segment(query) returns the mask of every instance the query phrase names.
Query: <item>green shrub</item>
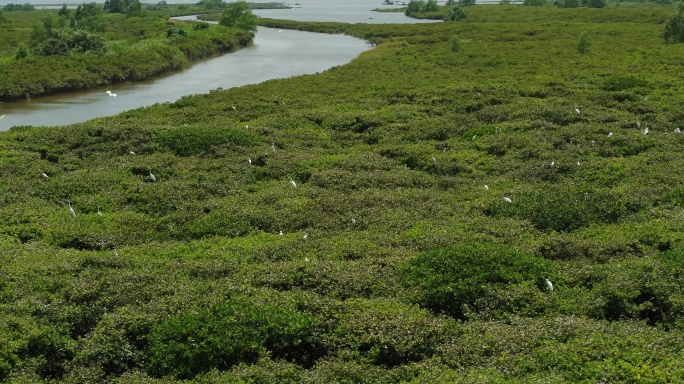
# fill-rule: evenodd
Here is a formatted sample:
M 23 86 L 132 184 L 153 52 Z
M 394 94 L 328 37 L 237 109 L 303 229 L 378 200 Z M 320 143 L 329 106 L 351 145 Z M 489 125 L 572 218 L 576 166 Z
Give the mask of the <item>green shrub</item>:
M 408 305 L 392 300 L 385 299 L 363 300 L 352 299 L 345 302 L 339 319 L 328 341 L 342 349 L 349 348 L 363 355 L 376 365 L 393 367 L 413 361 L 419 361 L 430 357 L 434 354 L 437 343 L 441 336 L 444 319 L 436 318 L 431 315 L 429 311 L 423 310 L 414 305 Z
M 589 53 L 589 49 L 591 45 L 591 39 L 587 32 L 583 31 L 580 35 L 580 36 L 576 44 L 577 51 L 581 54 Z
M 257 142 L 258 137 L 251 132 L 240 129 L 220 127 L 204 127 L 188 126 L 158 133 L 154 138 L 163 147 L 174 152 L 177 156 L 186 156 L 199 155 L 208 153 L 215 147 L 224 145 L 247 146 L 251 146 Z
M 676 15 L 672 15 L 666 24 L 665 29 L 663 33 L 663 37 L 666 42 L 679 43 L 684 41 L 684 2 L 680 2 L 678 6 L 678 12 Z
M 464 11 L 459 7 L 453 7 L 449 12 L 445 18 L 445 20 L 450 21 L 457 21 L 465 19 L 467 16 L 466 12 Z M 453 39 L 452 41 L 452 51 L 453 49 Z
M 450 41 L 451 46 L 451 50 L 454 52 L 457 52 L 461 50 L 462 46 L 458 37 L 459 36 L 453 36 Z
M 209 23 L 205 22 L 197 22 L 193 24 L 193 30 L 197 31 L 200 30 L 204 30 L 209 29 L 210 25 Z
M 232 217 L 227 213 L 214 210 L 194 222 L 190 225 L 187 232 L 194 238 L 201 238 L 207 236 L 228 236 L 233 237 L 246 235 L 250 229 L 249 222 L 243 219 Z
M 604 8 L 606 5 L 606 0 L 587 0 L 587 7 L 594 8 Z
M 169 28 L 166 32 L 166 36 L 169 38 L 176 37 L 187 37 L 187 32 L 182 28 Z
M 579 7 L 580 3 L 580 1 L 578 0 L 561 0 L 557 2 L 557 5 L 562 8 L 575 8 Z
M 612 76 L 604 80 L 602 88 L 607 91 L 623 91 L 628 89 L 635 88 L 645 87 L 648 83 L 646 81 L 640 78 L 633 76 Z
M 613 223 L 628 213 L 628 206 L 618 195 L 606 190 L 596 189 L 588 187 L 579 187 L 577 188 L 549 188 L 529 193 L 514 199 L 513 203 L 508 203 L 500 199 L 491 202 L 485 210 L 487 214 L 496 217 L 516 217 L 529 220 L 538 230 L 570 231 L 598 223 Z
M 223 370 L 240 363 L 253 363 L 268 350 L 275 357 L 299 361 L 307 356 L 309 346 L 313 340 L 311 332 L 315 322 L 314 318 L 271 304 L 256 305 L 244 299 L 232 299 L 222 303 L 213 304 L 207 308 L 199 308 L 174 315 L 154 328 L 150 335 L 149 362 L 149 372 L 156 376 L 168 375 L 181 379 L 188 379 L 215 368 Z
M 24 59 L 25 58 L 29 56 L 29 51 L 27 47 L 23 45 L 21 45 L 17 50 L 14 55 L 14 58 L 18 60 Z
M 415 288 L 418 302 L 423 306 L 432 310 L 445 313 L 460 319 L 466 318 L 469 311 L 473 310 L 477 312 L 476 302 L 491 289 L 507 289 L 514 285 L 526 283 L 539 286 L 539 290 L 543 289 L 543 281 L 551 270 L 552 264 L 547 260 L 515 250 L 503 244 L 483 243 L 462 243 L 425 253 L 409 261 L 402 269 L 402 279 L 408 287 Z

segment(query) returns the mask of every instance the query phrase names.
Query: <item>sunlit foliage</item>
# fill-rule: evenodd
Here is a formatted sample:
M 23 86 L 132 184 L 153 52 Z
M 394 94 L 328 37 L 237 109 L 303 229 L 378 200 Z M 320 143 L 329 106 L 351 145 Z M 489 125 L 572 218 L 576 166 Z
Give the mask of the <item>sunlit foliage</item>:
M 41 382 L 352 383 L 510 383 L 680 382 L 684 374 L 684 181 L 679 172 L 684 167 L 682 45 L 664 43 L 662 30 L 676 6 L 622 3 L 601 9 L 488 5 L 469 6 L 467 22 L 402 25 L 311 23 L 259 19 L 263 26 L 352 34 L 375 45 L 350 63 L 320 73 L 197 95 L 64 127 L 14 127 L 0 138 L 0 380 L 19 383 Z M 202 50 L 187 42 L 194 32 L 216 39 L 220 32 L 134 16 L 129 24 L 107 23 L 110 52 L 141 52 L 135 61 L 157 62 L 157 55 L 179 58 L 178 50 L 195 55 Z M 581 30 L 591 36 L 591 51 L 581 55 L 576 46 Z M 126 33 L 127 28 L 163 39 L 156 45 Z M 33 12 L 7 12 L 7 27 Z M 183 28 L 188 36 L 165 37 L 169 28 Z M 13 55 L 18 46 L 0 41 L 3 51 Z M 96 67 L 116 73 L 104 60 Z M 31 55 L 20 61 L 38 66 Z

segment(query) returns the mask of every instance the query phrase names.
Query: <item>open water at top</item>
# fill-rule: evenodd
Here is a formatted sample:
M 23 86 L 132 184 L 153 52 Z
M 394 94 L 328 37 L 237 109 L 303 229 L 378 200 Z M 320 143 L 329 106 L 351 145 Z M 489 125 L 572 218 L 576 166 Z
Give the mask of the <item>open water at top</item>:
M 103 116 L 113 115 L 128 110 L 160 103 L 174 101 L 185 95 L 205 93 L 218 88 L 227 88 L 258 83 L 268 80 L 321 72 L 338 65 L 345 64 L 372 47 L 362 40 L 346 36 L 264 28 L 259 27 L 253 46 L 228 54 L 198 63 L 184 71 L 142 82 L 116 84 L 108 87 L 79 92 L 0 103 L 0 115 L 6 115 L 0 121 L 0 131 L 23 125 L 46 126 L 72 124 Z M 388 8 L 378 0 L 369 1 L 357 0 L 334 1 L 330 0 L 302 0 L 297 3 L 288 4 L 294 9 L 280 10 L 255 10 L 257 16 L 302 21 L 335 21 L 353 23 L 413 23 L 418 21 L 406 17 L 401 13 L 385 13 L 373 12 L 373 8 Z M 63 0 L 36 0 L 32 4 L 64 4 Z M 195 3 L 196 1 L 180 0 L 167 3 Z M 111 90 L 118 97 L 108 97 L 105 90 Z M 0 6 L 8 2 L 0 1 Z

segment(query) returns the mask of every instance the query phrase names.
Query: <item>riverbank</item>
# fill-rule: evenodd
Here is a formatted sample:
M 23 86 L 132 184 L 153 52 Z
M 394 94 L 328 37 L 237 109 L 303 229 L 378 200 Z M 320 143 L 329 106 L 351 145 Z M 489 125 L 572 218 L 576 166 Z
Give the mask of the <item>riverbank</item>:
M 128 17 L 116 14 L 102 16 L 102 48 L 97 54 L 93 51 L 78 53 L 74 50 L 61 54 L 45 56 L 36 54 L 28 54 L 25 58 L 14 51 L 12 56 L 7 56 L 10 52 L 4 51 L 5 56 L 0 62 L 0 101 L 6 101 L 83 90 L 118 83 L 144 80 L 184 68 L 194 62 L 218 55 L 228 53 L 252 44 L 253 36 L 248 32 L 216 25 L 163 19 L 154 16 Z M 17 12 L 7 12 L 8 24 L 2 25 L 0 36 L 11 36 L 19 41 L 20 46 L 28 47 L 31 43 L 29 35 L 15 32 L 17 28 L 27 27 L 15 18 Z M 55 17 L 56 12 L 37 11 L 44 17 Z

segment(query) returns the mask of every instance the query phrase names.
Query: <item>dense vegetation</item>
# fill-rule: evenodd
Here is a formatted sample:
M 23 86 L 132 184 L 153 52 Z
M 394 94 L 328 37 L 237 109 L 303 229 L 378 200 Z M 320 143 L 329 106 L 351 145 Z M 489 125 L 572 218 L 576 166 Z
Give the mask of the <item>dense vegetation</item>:
M 203 23 L 185 22 L 168 19 L 168 15 L 160 10 L 159 16 L 152 12 L 142 12 L 138 1 L 127 2 L 117 1 L 107 2 L 105 10 L 94 3 L 85 3 L 72 10 L 65 7 L 58 11 L 3 12 L 7 23 L 0 23 L 0 36 L 4 36 L 0 44 L 0 101 L 91 88 L 113 83 L 146 79 L 163 73 L 180 69 L 197 60 L 237 49 L 252 43 L 253 33 L 239 29 Z M 117 12 L 127 10 L 126 15 Z
M 198 95 L 65 127 L 16 127 L 0 136 L 0 380 L 18 383 L 47 381 L 153 383 L 188 379 L 197 382 L 387 383 L 392 382 L 679 382 L 684 380 L 684 232 L 680 229 L 684 212 L 683 146 L 682 45 L 664 43 L 664 24 L 677 7 L 633 4 L 602 9 L 471 5 L 466 22 L 406 25 L 352 25 L 320 23 L 263 22 L 350 33 L 379 44 L 349 64 L 322 73 Z M 591 49 L 578 53 L 577 42 L 584 31 L 591 39 Z

